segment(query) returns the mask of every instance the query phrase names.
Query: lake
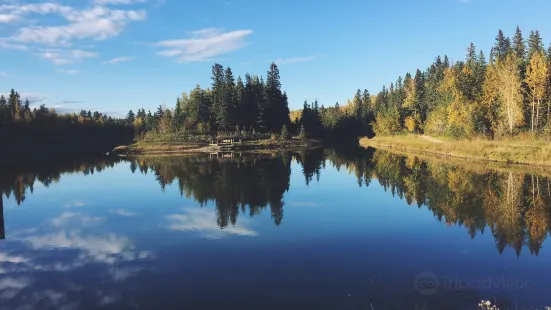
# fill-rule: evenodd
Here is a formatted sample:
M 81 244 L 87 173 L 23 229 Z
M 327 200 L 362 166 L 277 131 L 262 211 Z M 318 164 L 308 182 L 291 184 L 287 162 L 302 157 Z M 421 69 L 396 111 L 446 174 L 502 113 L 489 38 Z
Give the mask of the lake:
M 480 300 L 494 300 L 503 309 L 541 309 L 550 304 L 551 249 L 546 241 L 551 227 L 551 180 L 543 169 L 530 173 L 523 167 L 494 167 L 488 164 L 457 163 L 399 155 L 379 150 L 325 150 L 298 153 L 270 154 L 227 154 L 134 158 L 107 157 L 60 163 L 25 163 L 24 168 L 5 169 L 0 177 L 0 189 L 3 193 L 0 250 L 0 309 L 369 309 L 476 309 Z

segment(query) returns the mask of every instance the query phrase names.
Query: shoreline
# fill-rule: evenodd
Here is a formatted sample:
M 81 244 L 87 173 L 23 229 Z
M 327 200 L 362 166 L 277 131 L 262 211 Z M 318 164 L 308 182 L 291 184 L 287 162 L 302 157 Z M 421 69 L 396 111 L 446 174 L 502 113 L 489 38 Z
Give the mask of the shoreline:
M 540 167 L 551 167 L 551 144 L 541 140 L 521 141 L 495 140 L 484 140 L 480 139 L 470 140 L 441 140 L 433 137 L 409 134 L 408 135 L 376 137 L 371 139 L 364 137 L 359 139 L 360 146 L 366 148 L 370 147 L 407 153 L 429 155 L 434 157 L 465 160 L 472 162 L 486 162 L 513 165 Z
M 308 139 L 303 141 L 285 141 L 285 142 L 269 140 L 265 140 L 249 141 L 229 146 L 220 146 L 204 144 L 196 144 L 176 143 L 172 144 L 156 143 L 137 143 L 130 145 L 119 146 L 113 149 L 110 153 L 121 155 L 131 155 L 164 154 L 168 155 L 172 154 L 201 153 L 236 152 L 258 152 L 260 153 L 272 151 L 300 151 L 314 149 L 322 146 L 323 144 L 317 140 Z

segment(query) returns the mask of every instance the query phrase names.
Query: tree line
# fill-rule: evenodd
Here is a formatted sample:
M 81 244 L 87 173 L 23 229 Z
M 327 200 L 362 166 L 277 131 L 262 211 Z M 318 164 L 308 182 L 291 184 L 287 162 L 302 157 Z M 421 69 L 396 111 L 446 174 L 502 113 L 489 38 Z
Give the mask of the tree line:
M 451 62 L 447 56 L 438 56 L 430 67 L 423 71 L 418 69 L 414 74 L 407 73 L 388 86 L 384 86 L 372 102 L 370 109 L 373 113 L 372 126 L 377 135 L 391 135 L 405 132 L 422 133 L 459 138 L 463 137 L 484 136 L 490 138 L 498 138 L 528 131 L 536 135 L 551 134 L 551 47 L 546 51 L 539 31 L 531 31 L 527 40 L 523 36 L 522 32 L 518 26 L 512 39 L 504 35 L 503 31 L 499 30 L 487 61 L 484 51 L 477 52 L 475 45 L 471 43 L 467 50 L 465 61 Z
M 196 135 L 213 136 L 223 133 L 248 132 L 269 133 L 278 133 L 290 126 L 288 100 L 286 92 L 282 91 L 279 70 L 276 64 L 272 63 L 267 73 L 265 81 L 262 76 L 246 74 L 244 78 L 238 77 L 236 79 L 230 67 L 225 68 L 219 64 L 213 64 L 210 88 L 202 88 L 199 84 L 188 93 L 184 92 L 176 101 L 174 109 L 161 106 L 153 113 L 140 108 L 136 114 L 131 110 L 126 117 L 127 123 L 133 124 L 140 139 L 149 136 L 170 135 L 191 136 Z
M 112 117 L 101 113 L 82 110 L 79 114 L 59 114 L 53 109 L 48 109 L 44 104 L 38 107 L 31 107 L 28 99 L 23 100 L 18 92 L 12 89 L 7 97 L 0 95 L 0 144 L 3 148 L 0 157 L 5 158 L 19 158 L 27 156 L 34 157 L 38 151 L 43 156 L 51 155 L 56 156 L 67 154 L 105 152 L 116 146 L 131 141 L 133 137 L 133 129 L 127 125 L 125 119 Z M 45 150 L 50 152 L 41 152 Z

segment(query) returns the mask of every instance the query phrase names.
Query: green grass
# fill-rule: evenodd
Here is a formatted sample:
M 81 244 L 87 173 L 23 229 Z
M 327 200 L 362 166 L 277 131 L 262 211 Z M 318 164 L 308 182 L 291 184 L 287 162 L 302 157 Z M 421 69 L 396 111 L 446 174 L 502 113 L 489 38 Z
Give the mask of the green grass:
M 406 152 L 414 152 L 460 158 L 471 160 L 479 160 L 506 163 L 551 166 L 551 144 L 545 141 L 539 140 L 534 138 L 497 140 L 488 140 L 479 138 L 470 140 L 452 140 L 448 138 L 433 137 L 441 141 L 440 143 L 432 142 L 417 135 L 409 134 L 404 135 L 381 137 L 376 137 L 372 139 L 364 138 L 360 138 L 360 145 L 364 147 L 370 147 L 389 149 L 393 149 Z

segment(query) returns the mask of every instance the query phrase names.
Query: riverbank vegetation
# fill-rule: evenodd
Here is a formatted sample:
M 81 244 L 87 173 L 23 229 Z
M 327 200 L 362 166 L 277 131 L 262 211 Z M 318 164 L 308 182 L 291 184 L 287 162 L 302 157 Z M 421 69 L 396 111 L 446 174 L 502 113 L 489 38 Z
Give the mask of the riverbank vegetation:
M 464 61 L 451 62 L 447 56 L 438 56 L 433 63 L 424 71 L 418 70 L 413 74 L 407 73 L 389 86 L 385 86 L 376 97 L 370 109 L 374 116 L 372 126 L 377 136 L 391 136 L 405 133 L 424 134 L 442 137 L 448 137 L 454 140 L 469 139 L 501 140 L 505 142 L 518 141 L 520 137 L 529 135 L 534 139 L 549 141 L 551 132 L 551 47 L 546 51 L 539 31 L 531 31 L 527 41 L 518 27 L 512 39 L 507 37 L 500 29 L 487 59 L 483 51 L 478 51 L 472 42 L 468 48 Z M 446 147 L 446 144 L 439 144 L 433 148 Z

